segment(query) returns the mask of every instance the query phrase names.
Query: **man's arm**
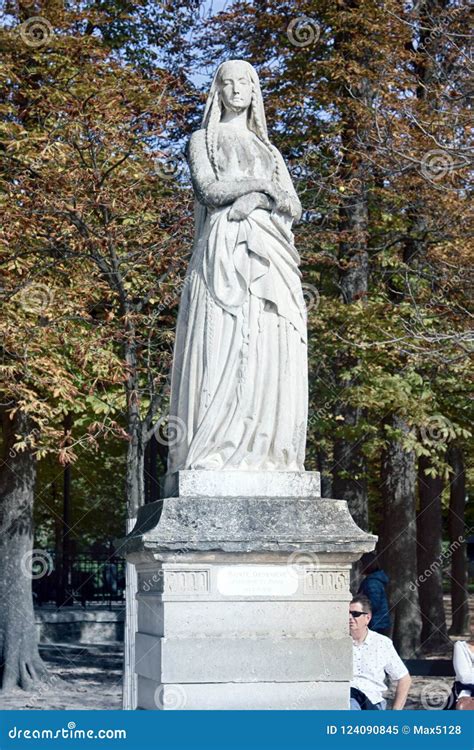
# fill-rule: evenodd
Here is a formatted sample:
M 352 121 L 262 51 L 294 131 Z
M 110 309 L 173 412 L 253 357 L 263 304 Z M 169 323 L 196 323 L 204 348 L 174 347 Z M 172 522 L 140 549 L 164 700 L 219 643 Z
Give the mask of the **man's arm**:
M 404 663 L 398 654 L 393 644 L 388 638 L 384 638 L 385 647 L 387 648 L 387 662 L 385 666 L 385 671 L 393 682 L 397 684 L 392 708 L 395 710 L 402 710 L 405 704 L 411 683 L 411 678 Z
M 412 680 L 408 673 L 399 679 L 397 683 L 392 710 L 400 710 L 404 708 Z

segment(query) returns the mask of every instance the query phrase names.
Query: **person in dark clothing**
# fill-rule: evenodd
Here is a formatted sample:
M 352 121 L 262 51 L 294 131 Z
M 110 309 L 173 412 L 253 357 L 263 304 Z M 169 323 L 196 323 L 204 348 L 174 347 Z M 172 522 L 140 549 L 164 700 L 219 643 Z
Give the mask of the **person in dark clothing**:
M 369 625 L 370 629 L 383 635 L 388 636 L 391 630 L 391 622 L 386 589 L 389 579 L 385 572 L 379 566 L 377 555 L 374 551 L 363 555 L 361 559 L 362 567 L 362 571 L 365 577 L 359 587 L 358 594 L 367 596 L 371 602 L 372 608 L 372 618 Z

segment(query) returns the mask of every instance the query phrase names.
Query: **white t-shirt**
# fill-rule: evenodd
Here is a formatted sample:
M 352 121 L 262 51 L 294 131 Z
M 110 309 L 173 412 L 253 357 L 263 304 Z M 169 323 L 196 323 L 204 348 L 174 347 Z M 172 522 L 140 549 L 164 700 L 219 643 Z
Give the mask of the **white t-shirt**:
M 467 641 L 457 641 L 454 645 L 453 662 L 456 678 L 456 680 L 464 684 L 474 684 L 474 653 L 470 650 Z M 458 696 L 461 697 L 470 695 L 470 692 L 466 691 L 462 691 Z
M 392 641 L 387 637 L 368 629 L 367 637 L 360 645 L 353 642 L 353 678 L 349 685 L 360 690 L 369 698 L 372 703 L 380 703 L 383 699 L 383 694 L 387 689 L 385 682 L 386 674 L 393 680 L 397 681 L 408 674 L 408 670 L 394 648 Z

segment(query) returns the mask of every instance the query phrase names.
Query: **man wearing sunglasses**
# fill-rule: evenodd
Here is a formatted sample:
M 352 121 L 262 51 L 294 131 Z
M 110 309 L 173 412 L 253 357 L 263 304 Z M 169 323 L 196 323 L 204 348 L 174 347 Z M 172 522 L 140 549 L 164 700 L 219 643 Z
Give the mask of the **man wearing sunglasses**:
M 387 688 L 385 681 L 386 674 L 397 683 L 393 706 L 393 710 L 402 710 L 405 704 L 411 682 L 408 671 L 395 649 L 391 640 L 387 637 L 369 629 L 368 625 L 371 619 L 372 613 L 370 600 L 362 595 L 356 595 L 349 605 L 349 627 L 353 642 L 353 678 L 350 684 L 351 689 L 350 706 L 351 710 L 383 710 L 387 707 L 383 695 Z

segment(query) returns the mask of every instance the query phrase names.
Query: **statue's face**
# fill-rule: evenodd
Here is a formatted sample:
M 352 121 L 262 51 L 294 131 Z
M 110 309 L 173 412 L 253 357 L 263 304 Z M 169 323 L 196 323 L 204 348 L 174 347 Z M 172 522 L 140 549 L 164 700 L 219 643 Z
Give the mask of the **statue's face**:
M 222 67 L 219 78 L 219 88 L 222 102 L 227 111 L 238 112 L 248 108 L 251 102 L 252 90 L 252 85 L 246 67 L 238 63 L 227 63 Z

